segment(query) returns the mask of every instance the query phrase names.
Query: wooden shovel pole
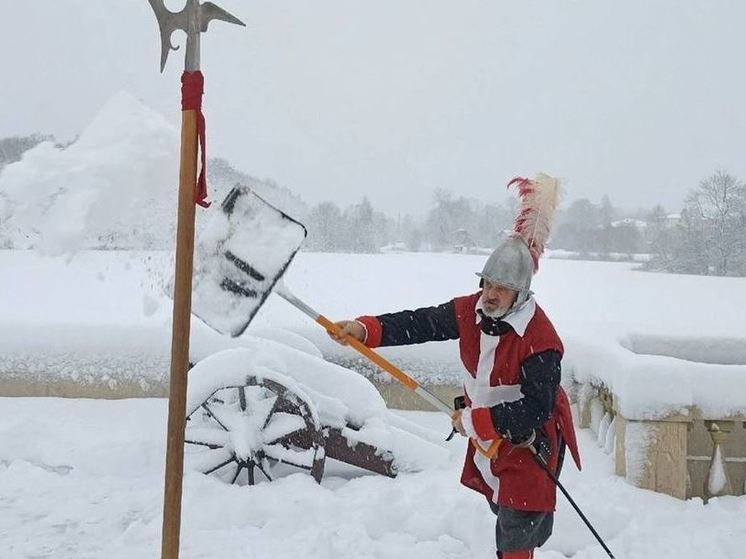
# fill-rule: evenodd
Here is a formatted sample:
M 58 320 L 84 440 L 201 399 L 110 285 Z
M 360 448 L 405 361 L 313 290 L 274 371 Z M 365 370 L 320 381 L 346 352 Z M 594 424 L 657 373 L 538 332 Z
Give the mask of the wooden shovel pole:
M 178 559 L 181 518 L 181 508 L 187 381 L 189 358 L 190 321 L 195 229 L 195 188 L 197 169 L 197 116 L 194 110 L 182 111 L 181 155 L 179 183 L 173 314 L 166 462 L 162 539 L 162 559 Z

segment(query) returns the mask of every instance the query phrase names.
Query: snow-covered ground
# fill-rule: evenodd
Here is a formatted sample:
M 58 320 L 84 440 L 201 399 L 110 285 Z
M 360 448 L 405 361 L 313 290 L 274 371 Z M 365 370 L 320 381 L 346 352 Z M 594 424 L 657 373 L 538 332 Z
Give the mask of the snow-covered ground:
M 4 559 L 38 558 L 75 559 L 153 557 L 159 556 L 167 403 L 162 399 L 109 401 L 17 398 L 0 400 L 0 553 Z M 448 464 L 416 473 L 405 473 L 394 479 L 354 472 L 347 466 L 330 467 L 320 487 L 308 475 L 298 474 L 252 487 L 231 486 L 192 471 L 185 474 L 181 556 L 186 559 L 381 558 L 492 558 L 494 519 L 482 497 L 457 484 L 465 441 L 461 439 L 445 444 L 452 455 Z M 635 488 L 613 475 L 608 456 L 598 449 L 588 431 L 579 433 L 586 468 L 579 474 L 569 462 L 561 475 L 564 482 L 619 559 L 741 559 L 746 548 L 746 498 L 716 498 L 705 506 L 697 499 L 684 502 Z M 606 555 L 561 496 L 554 534 L 536 559 L 601 559 Z M 446 434 L 448 419 L 436 413 L 402 412 L 409 418 Z

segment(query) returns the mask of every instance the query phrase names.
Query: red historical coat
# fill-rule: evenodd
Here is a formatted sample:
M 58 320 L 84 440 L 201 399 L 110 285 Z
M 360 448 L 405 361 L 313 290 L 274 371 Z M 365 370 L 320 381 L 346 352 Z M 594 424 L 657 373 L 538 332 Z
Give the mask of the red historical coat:
M 553 326 L 541 308 L 531 299 L 519 310 L 505 318 L 514 328 L 499 337 L 483 334 L 479 326 L 480 318 L 476 311 L 481 293 L 454 299 L 459 334 L 460 356 L 466 369 L 465 388 L 467 403 L 470 407 L 473 427 L 479 437 L 487 441 L 499 436 L 492 422 L 489 408 L 500 403 L 520 399 L 521 364 L 529 356 L 549 350 L 563 353 L 563 346 Z M 504 439 L 495 458 L 491 461 L 476 451 L 473 445 L 468 446 L 461 478 L 463 484 L 485 495 L 499 505 L 526 511 L 553 511 L 556 503 L 556 487 L 528 449 L 516 447 Z M 550 440 L 551 448 L 550 467 L 556 470 L 560 435 L 565 441 L 579 469 L 580 461 L 568 398 L 563 389 L 559 386 L 552 415 L 543 425 L 543 430 Z

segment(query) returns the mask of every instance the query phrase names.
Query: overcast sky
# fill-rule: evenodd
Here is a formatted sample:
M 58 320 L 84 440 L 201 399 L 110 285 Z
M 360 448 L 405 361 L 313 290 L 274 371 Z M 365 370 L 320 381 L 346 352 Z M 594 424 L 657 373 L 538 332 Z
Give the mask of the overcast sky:
M 422 213 L 430 204 L 432 190 L 440 187 L 488 201 L 504 200 L 504 185 L 512 176 L 544 171 L 564 178 L 568 200 L 586 196 L 597 202 L 606 192 L 617 205 L 633 208 L 661 203 L 676 211 L 688 190 L 716 169 L 724 169 L 746 180 L 746 3 L 742 0 L 505 0 L 215 0 L 249 25 L 246 29 L 214 21 L 202 42 L 202 67 L 206 77 L 205 107 L 210 156 L 223 156 L 248 173 L 277 180 L 311 202 L 329 199 L 346 206 L 367 195 L 375 206 L 387 212 Z M 0 43 L 4 70 L 0 83 L 0 136 L 46 132 L 66 140 L 82 130 L 107 99 L 123 88 L 179 123 L 179 76 L 183 66 L 183 51 L 171 52 L 165 74 L 159 75 L 159 36 L 155 18 L 146 0 L 0 0 L 4 23 Z M 168 1 L 167 6 L 178 9 L 184 2 Z

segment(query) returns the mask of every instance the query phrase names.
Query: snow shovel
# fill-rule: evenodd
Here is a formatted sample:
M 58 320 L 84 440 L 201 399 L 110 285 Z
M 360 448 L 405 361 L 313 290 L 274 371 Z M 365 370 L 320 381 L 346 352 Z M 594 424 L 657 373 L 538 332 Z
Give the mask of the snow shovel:
M 218 332 L 235 337 L 242 334 L 287 268 L 306 237 L 307 232 L 304 226 L 264 200 L 248 187 L 236 185 L 222 202 L 220 210 L 211 220 L 199 239 L 195 252 L 192 312 Z

